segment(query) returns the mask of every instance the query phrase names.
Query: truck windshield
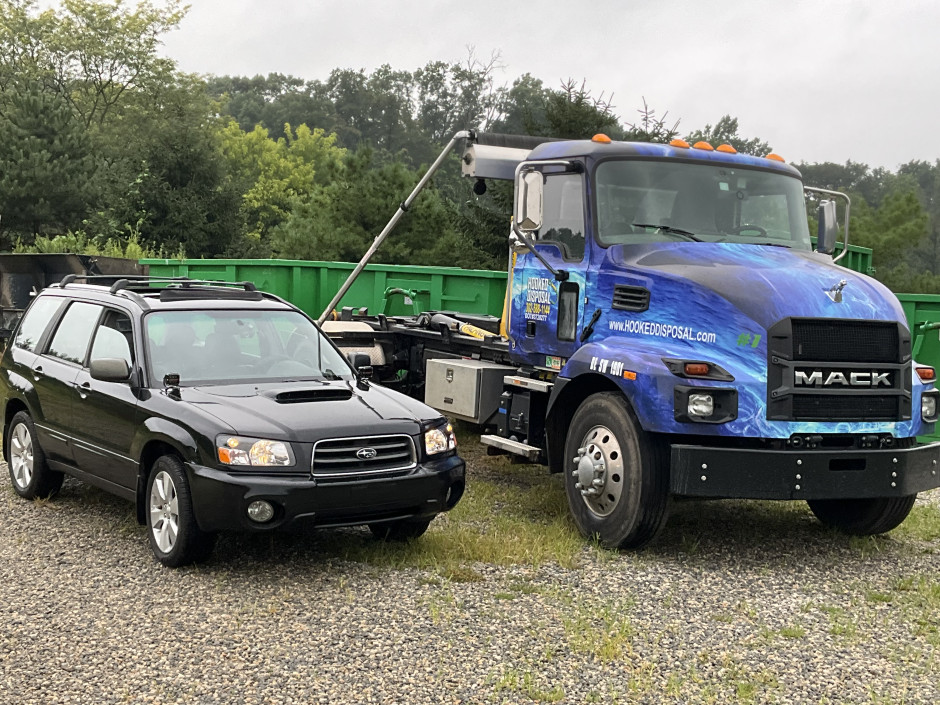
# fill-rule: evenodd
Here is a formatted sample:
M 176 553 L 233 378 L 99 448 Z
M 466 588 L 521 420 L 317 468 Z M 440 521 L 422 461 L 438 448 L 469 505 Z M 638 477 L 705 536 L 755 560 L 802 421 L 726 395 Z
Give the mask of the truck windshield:
M 597 165 L 595 181 L 597 204 L 597 238 L 603 245 L 685 240 L 779 245 L 809 251 L 811 246 L 801 182 L 795 177 L 756 169 L 665 161 L 637 160 L 608 160 Z
M 321 379 L 353 379 L 352 370 L 343 357 L 307 318 L 294 311 L 201 310 L 197 311 L 159 311 L 147 315 L 145 327 L 150 366 L 155 384 L 160 384 L 166 374 L 179 374 L 183 385 Z

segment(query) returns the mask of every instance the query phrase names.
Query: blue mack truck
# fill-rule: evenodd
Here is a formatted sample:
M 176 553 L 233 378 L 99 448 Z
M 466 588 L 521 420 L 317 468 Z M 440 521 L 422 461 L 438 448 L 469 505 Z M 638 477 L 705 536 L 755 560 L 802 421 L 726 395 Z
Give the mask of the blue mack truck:
M 603 135 L 573 141 L 463 132 L 457 134 L 386 227 L 321 318 L 326 319 L 362 268 L 454 146 L 462 145 L 462 168 L 481 194 L 488 179 L 512 179 L 515 183 L 507 294 L 502 318 L 446 312 L 396 317 L 359 315 L 350 310 L 323 325 L 360 368 L 371 367 L 380 382 L 410 392 L 446 414 L 484 427 L 483 441 L 493 453 L 508 453 L 564 474 L 569 508 L 581 532 L 612 548 L 638 548 L 652 540 L 665 523 L 670 496 L 804 500 L 822 523 L 858 535 L 888 532 L 906 519 L 918 493 L 939 486 L 940 444 L 918 445 L 916 436 L 932 433 L 939 412 L 934 370 L 911 359 L 911 335 L 897 297 L 877 281 L 837 265 L 837 199 L 844 200 L 844 254 L 848 249 L 849 198 L 843 194 L 803 186 L 799 171 L 775 155 L 762 158 L 738 154 L 730 145 L 618 143 Z M 807 195 L 818 205 L 818 245 L 813 248 L 807 220 Z

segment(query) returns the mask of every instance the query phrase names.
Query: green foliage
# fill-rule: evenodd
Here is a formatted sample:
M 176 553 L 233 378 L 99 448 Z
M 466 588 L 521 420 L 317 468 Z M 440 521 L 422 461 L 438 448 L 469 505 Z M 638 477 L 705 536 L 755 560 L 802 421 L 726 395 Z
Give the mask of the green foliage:
M 44 91 L 39 83 L 32 81 L 28 85 L 18 84 L 9 85 L 0 96 L 0 179 L 0 212 L 3 229 L 34 234 L 54 230 L 82 216 L 85 209 L 94 167 L 88 135 L 83 125 L 75 118 L 66 102 L 58 95 Z
M 286 219 L 298 201 L 309 198 L 318 183 L 329 183 L 339 175 L 343 166 L 344 150 L 335 146 L 336 135 L 326 135 L 322 129 L 311 130 L 305 125 L 300 125 L 295 132 L 289 124 L 284 126 L 285 137 L 274 140 L 270 138 L 267 130 L 259 125 L 249 132 L 245 132 L 232 120 L 220 133 L 222 150 L 228 167 L 228 172 L 241 194 L 241 215 L 247 226 L 246 237 L 267 244 L 269 232 Z
M 298 200 L 288 219 L 272 230 L 271 243 L 275 254 L 280 257 L 316 260 L 357 261 L 395 212 L 404 195 L 412 191 L 421 174 L 399 162 L 375 165 L 373 149 L 362 148 L 346 156 L 342 175 L 323 186 L 318 186 L 307 199 Z M 449 265 L 478 268 L 491 262 L 474 244 L 459 237 L 453 226 L 452 208 L 431 185 L 417 197 L 398 225 L 394 234 L 376 254 L 374 262 Z
M 738 135 L 738 120 L 730 115 L 723 115 L 714 126 L 707 124 L 703 130 L 695 130 L 684 138 L 691 144 L 700 141 L 706 141 L 714 147 L 724 144 L 728 144 L 736 149 L 738 153 L 760 156 L 764 156 L 772 151 L 770 144 L 758 138 L 747 139 Z
M 168 258 L 181 259 L 185 258 L 185 251 L 169 252 L 163 248 L 155 250 L 142 244 L 137 236 L 133 235 L 126 239 L 112 238 L 102 242 L 90 237 L 83 231 L 70 232 L 53 237 L 37 236 L 31 246 L 18 241 L 12 251 L 16 253 L 61 253 L 82 254 L 132 259 L 137 260 L 145 258 Z

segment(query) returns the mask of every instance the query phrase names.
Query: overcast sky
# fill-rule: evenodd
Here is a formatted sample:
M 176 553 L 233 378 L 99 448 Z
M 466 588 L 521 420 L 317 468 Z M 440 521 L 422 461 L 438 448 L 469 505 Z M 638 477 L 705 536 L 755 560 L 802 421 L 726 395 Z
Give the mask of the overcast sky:
M 940 2 L 921 0 L 719 0 L 601 0 L 585 4 L 572 0 L 443 2 L 431 0 L 345 0 L 191 0 L 192 7 L 179 29 L 165 37 L 165 51 L 185 71 L 206 74 L 252 75 L 276 72 L 323 80 L 334 67 L 372 70 L 386 62 L 396 69 L 413 70 L 432 60 L 463 61 L 469 45 L 484 60 L 497 51 L 501 57 L 500 84 L 529 72 L 554 88 L 567 78 L 586 81 L 593 94 L 611 95 L 621 122 L 633 122 L 643 99 L 671 121 L 679 119 L 682 134 L 715 123 L 724 113 L 738 117 L 741 136 L 762 138 L 789 161 L 859 161 L 892 169 L 913 159 L 936 160 L 940 155 L 940 39 Z

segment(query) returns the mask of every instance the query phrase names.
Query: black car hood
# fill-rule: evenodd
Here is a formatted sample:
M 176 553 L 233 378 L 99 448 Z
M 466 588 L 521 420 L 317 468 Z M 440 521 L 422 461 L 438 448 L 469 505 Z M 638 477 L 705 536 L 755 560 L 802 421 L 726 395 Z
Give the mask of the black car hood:
M 210 414 L 229 426 L 233 434 L 310 443 L 325 438 L 403 433 L 414 435 L 419 433 L 422 422 L 441 418 L 441 414 L 427 406 L 402 394 L 371 384 L 366 389 L 347 381 L 314 381 L 306 382 L 218 385 L 180 388 L 181 402 L 198 406 L 201 412 Z

